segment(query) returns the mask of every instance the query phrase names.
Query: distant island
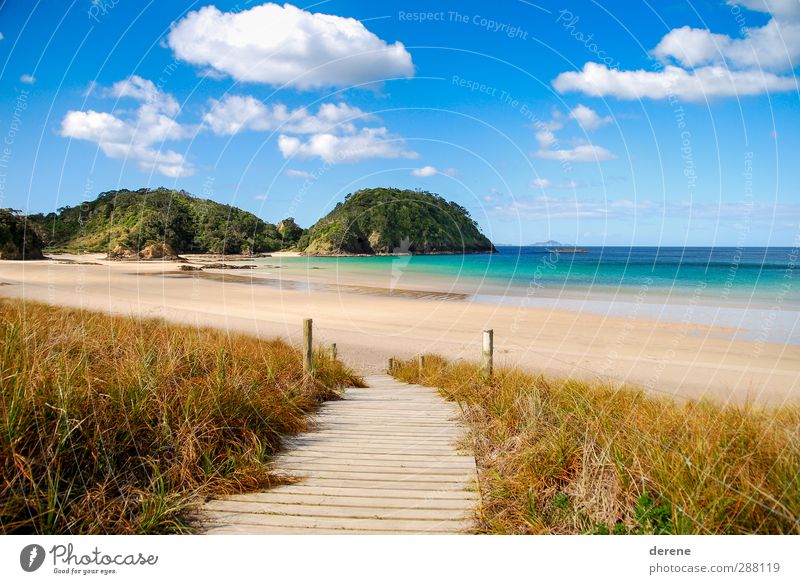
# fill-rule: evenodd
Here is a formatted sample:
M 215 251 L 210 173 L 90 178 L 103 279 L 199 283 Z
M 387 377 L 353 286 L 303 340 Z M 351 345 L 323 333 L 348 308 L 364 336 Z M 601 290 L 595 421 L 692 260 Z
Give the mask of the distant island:
M 530 246 L 535 247 L 568 247 L 571 245 L 554 240 L 549 240 L 545 241 L 537 242 L 530 244 Z
M 104 191 L 95 199 L 74 207 L 62 207 L 55 212 L 25 215 L 6 209 L 0 217 L 0 259 L 40 259 L 43 249 L 55 253 L 103 252 L 111 259 L 175 259 L 178 253 L 237 255 L 252 255 L 290 249 L 311 256 L 413 254 L 495 253 L 495 246 L 482 233 L 465 208 L 434 193 L 388 188 L 364 189 L 347 195 L 333 210 L 308 229 L 302 229 L 290 216 L 273 225 L 240 208 L 196 197 L 186 191 L 163 188 Z

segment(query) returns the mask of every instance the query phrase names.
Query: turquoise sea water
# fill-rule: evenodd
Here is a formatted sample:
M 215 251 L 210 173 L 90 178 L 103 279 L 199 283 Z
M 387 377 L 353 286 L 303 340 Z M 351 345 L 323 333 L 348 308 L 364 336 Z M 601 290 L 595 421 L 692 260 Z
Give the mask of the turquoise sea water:
M 437 290 L 465 293 L 474 301 L 589 311 L 606 314 L 648 316 L 666 320 L 681 320 L 742 328 L 741 337 L 772 342 L 800 342 L 800 284 L 798 271 L 800 249 L 787 247 L 743 248 L 586 247 L 587 253 L 553 253 L 542 247 L 505 247 L 496 254 L 314 258 L 281 258 L 284 267 L 335 270 L 338 282 L 351 283 L 359 277 L 374 278 L 383 286 L 396 289 L 423 289 L 434 286 Z
M 552 253 L 542 247 L 499 247 L 497 254 L 320 258 L 295 258 L 295 262 L 354 272 L 395 272 L 403 280 L 411 280 L 415 276 L 438 279 L 469 285 L 505 290 L 512 295 L 539 293 L 544 296 L 557 295 L 562 292 L 639 293 L 643 287 L 655 292 L 680 296 L 701 294 L 708 300 L 714 299 L 721 303 L 746 303 L 800 305 L 800 285 L 797 272 L 799 259 L 797 248 L 725 248 L 587 247 L 588 253 Z

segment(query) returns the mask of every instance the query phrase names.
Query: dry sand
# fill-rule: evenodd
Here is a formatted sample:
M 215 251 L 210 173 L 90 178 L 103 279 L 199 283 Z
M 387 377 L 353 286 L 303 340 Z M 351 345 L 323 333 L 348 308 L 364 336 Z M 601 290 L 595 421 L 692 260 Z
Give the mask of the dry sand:
M 480 355 L 481 330 L 494 328 L 496 362 L 553 374 L 633 383 L 654 391 L 690 398 L 710 397 L 716 400 L 776 404 L 800 401 L 800 346 L 730 340 L 730 330 L 702 325 L 666 324 L 654 320 L 479 303 L 464 295 L 394 291 L 390 297 L 383 282 L 343 281 L 341 273 L 315 271 L 310 277 L 269 269 L 192 272 L 178 272 L 179 264 L 167 262 L 107 262 L 96 256 L 56 256 L 58 261 L 0 262 L 0 295 L 57 304 L 103 310 L 118 314 L 162 317 L 168 320 L 300 341 L 302 318 L 313 318 L 316 343 L 337 343 L 340 357 L 365 374 L 382 371 L 389 356 L 408 357 L 425 351 L 456 359 L 477 359 Z

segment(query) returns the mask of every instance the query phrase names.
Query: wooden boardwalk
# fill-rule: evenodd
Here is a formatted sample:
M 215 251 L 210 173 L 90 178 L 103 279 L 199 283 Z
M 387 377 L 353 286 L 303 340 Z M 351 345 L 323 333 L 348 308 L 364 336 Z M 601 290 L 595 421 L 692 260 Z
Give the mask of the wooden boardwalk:
M 206 503 L 203 508 L 208 534 L 366 534 L 463 533 L 471 529 L 474 509 L 478 502 L 475 460 L 471 453 L 458 452 L 456 442 L 466 430 L 458 423 L 458 406 L 442 399 L 434 389 L 399 382 L 386 375 L 367 376 L 368 388 L 348 388 L 343 400 L 327 402 L 318 412 L 316 430 L 288 440 L 284 454 L 276 460 L 275 471 L 303 478 L 296 483 L 281 486 L 265 491 L 231 496 Z

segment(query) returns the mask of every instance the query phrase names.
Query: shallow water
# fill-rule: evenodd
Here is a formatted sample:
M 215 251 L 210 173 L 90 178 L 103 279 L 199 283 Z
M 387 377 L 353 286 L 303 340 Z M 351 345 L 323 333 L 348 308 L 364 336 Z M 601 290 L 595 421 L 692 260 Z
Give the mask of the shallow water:
M 734 338 L 772 342 L 800 343 L 800 287 L 797 280 L 798 249 L 785 247 L 757 248 L 726 248 L 587 247 L 588 253 L 553 253 L 542 247 L 500 247 L 498 254 L 348 257 L 276 257 L 257 260 L 260 264 L 281 265 L 287 275 L 300 272 L 345 286 L 368 284 L 389 290 L 430 290 L 468 296 L 474 301 L 582 311 L 619 316 L 649 317 L 667 321 L 714 325 L 737 328 Z

